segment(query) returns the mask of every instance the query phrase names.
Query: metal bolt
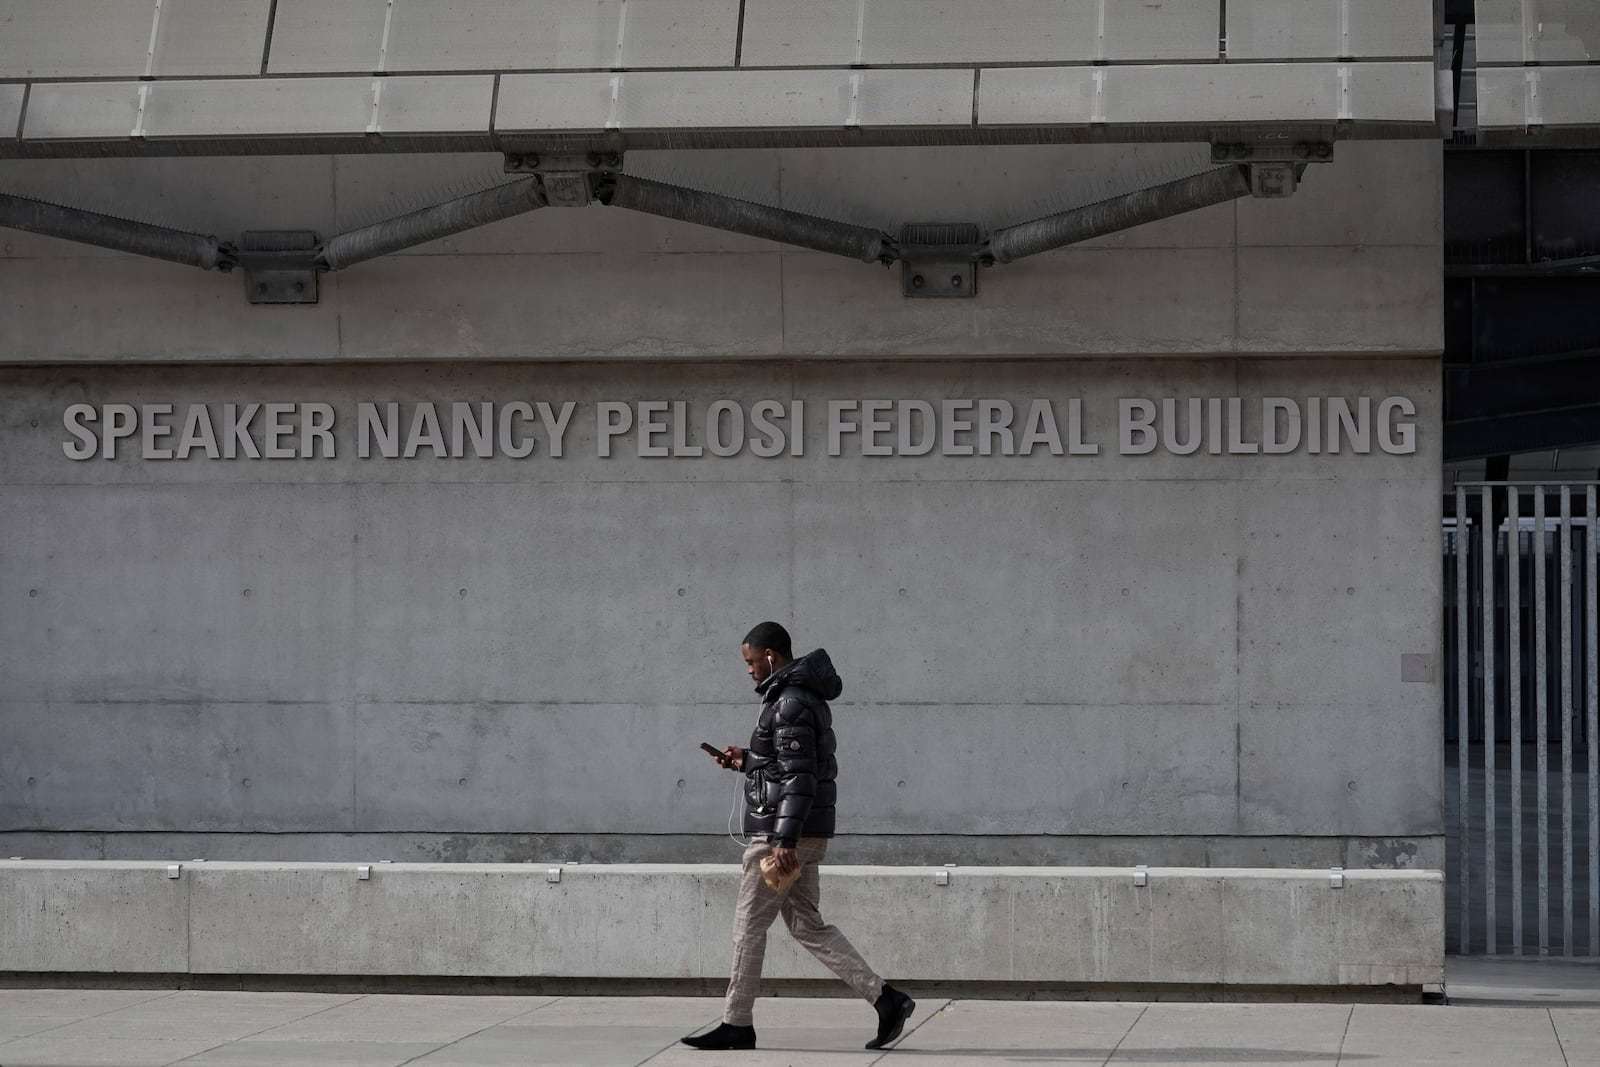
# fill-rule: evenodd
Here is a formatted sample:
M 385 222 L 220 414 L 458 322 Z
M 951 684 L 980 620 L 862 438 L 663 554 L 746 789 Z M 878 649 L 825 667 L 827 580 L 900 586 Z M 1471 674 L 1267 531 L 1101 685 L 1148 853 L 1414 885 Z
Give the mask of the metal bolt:
M 924 278 L 919 274 L 913 276 L 911 285 L 915 289 L 922 289 L 925 284 Z
M 950 281 L 952 287 L 959 289 L 963 283 L 962 275 L 952 275 Z

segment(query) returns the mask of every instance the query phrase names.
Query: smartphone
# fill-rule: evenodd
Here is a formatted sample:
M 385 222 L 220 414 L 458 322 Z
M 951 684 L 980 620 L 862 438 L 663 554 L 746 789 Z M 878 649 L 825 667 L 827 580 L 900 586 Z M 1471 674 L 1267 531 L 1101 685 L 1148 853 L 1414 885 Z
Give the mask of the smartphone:
M 709 743 L 701 742 L 699 747 L 720 760 L 722 757 L 722 751 Z

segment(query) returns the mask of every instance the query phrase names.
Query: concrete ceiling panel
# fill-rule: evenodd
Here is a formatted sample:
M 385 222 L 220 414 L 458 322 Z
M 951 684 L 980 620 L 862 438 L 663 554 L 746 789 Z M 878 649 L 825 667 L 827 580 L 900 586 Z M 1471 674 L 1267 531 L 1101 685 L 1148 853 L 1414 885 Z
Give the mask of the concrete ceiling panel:
M 1529 127 L 1565 127 L 1582 126 L 1600 128 L 1600 66 L 1481 68 L 1478 75 L 1479 125 L 1481 129 L 1521 129 Z
M 618 128 L 623 129 L 806 127 L 967 124 L 971 122 L 973 71 L 972 70 L 768 71 L 635 72 L 622 75 L 513 75 L 503 76 L 495 128 L 502 133 L 529 130 Z
M 104 77 L 259 75 L 271 0 L 164 0 L 158 7 L 154 0 L 51 0 L 45 3 L 22 0 L 0 0 L 0 78 L 59 77 Z
M 268 74 L 296 74 L 330 72 L 374 72 L 379 70 L 386 13 L 386 0 L 277 0 L 268 68 Z
M 1330 58 L 1430 58 L 1433 54 L 1433 11 L 1427 3 L 1396 3 L 1392 0 L 1350 0 L 1345 5 L 1324 0 L 1232 0 L 1227 9 L 1227 53 L 1230 60 L 1276 60 Z
M 1476 0 L 1476 28 L 1477 54 L 1480 65 L 1575 64 L 1600 61 L 1600 4 L 1588 0 Z

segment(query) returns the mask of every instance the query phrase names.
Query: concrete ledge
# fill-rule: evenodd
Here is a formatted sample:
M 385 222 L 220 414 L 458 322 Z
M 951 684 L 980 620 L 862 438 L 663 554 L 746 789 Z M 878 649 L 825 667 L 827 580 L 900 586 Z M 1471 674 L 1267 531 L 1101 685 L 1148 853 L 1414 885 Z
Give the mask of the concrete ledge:
M 363 880 L 355 864 L 184 863 L 174 879 L 160 862 L 0 861 L 0 975 L 22 973 L 525 978 L 664 980 L 718 979 L 729 973 L 729 921 L 739 872 L 734 865 L 373 864 Z M 1444 882 L 1437 871 L 1346 871 L 1337 889 L 1326 870 L 1152 868 L 1140 887 L 1131 868 L 953 867 L 942 885 L 936 868 L 836 866 L 823 868 L 825 912 L 880 970 L 901 980 L 925 983 L 1357 989 L 1430 986 L 1443 982 Z M 765 975 L 777 981 L 829 977 L 783 934 L 773 932 Z

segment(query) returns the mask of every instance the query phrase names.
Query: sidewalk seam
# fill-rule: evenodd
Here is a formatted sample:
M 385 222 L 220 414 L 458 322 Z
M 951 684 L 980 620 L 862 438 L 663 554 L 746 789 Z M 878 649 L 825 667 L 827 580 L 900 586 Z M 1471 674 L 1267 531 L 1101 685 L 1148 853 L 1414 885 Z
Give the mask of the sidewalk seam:
M 1348 1013 L 1346 1023 L 1342 1033 L 1337 1055 L 1335 1067 L 1341 1067 L 1343 1051 L 1346 1043 L 1350 1027 L 1352 1023 L 1355 1006 L 1356 1005 L 1352 1004 Z
M 1570 1062 L 1565 1051 L 1563 1042 L 1559 1031 L 1554 1022 L 1553 1013 L 1550 1009 L 1546 1009 L 1547 1017 L 1551 1025 L 1553 1034 L 1556 1038 L 1558 1045 L 1558 1049 L 1561 1053 L 1563 1060 L 1563 1064 L 1570 1067 Z
M 1107 1067 L 1127 1038 L 1152 1006 L 1150 1003 L 1146 1003 L 1125 1032 L 1102 1063 L 1101 1067 Z

